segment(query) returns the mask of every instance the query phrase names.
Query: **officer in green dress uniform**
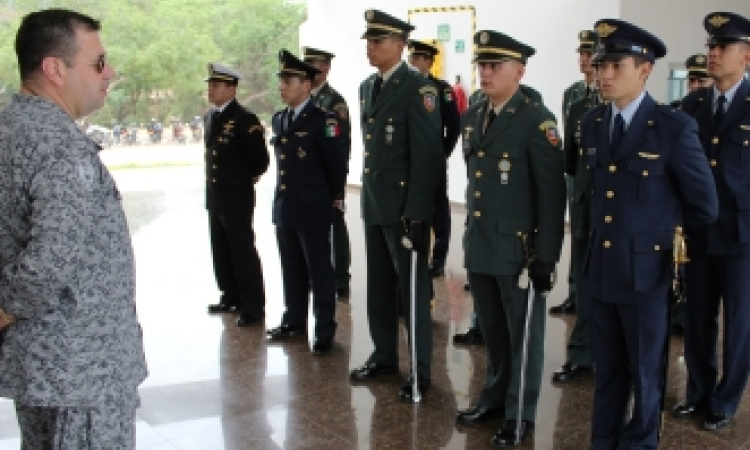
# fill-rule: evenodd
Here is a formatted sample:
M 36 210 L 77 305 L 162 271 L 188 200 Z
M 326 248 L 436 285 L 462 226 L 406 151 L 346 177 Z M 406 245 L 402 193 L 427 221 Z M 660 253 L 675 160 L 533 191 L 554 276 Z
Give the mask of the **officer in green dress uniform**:
M 438 89 L 438 94 L 442 119 L 443 136 L 443 146 L 445 157 L 445 167 L 441 173 L 440 186 L 437 193 L 434 218 L 432 222 L 434 237 L 434 243 L 429 271 L 432 278 L 441 277 L 444 273 L 444 268 L 447 256 L 451 231 L 451 220 L 450 205 L 448 197 L 447 162 L 454 149 L 459 137 L 460 116 L 451 86 L 446 81 L 437 78 L 430 73 L 435 57 L 439 51 L 437 47 L 429 43 L 413 40 L 408 43 L 410 64 L 435 84 Z
M 320 71 L 314 78 L 311 97 L 315 105 L 327 111 L 332 111 L 338 115 L 342 136 L 346 140 L 349 156 L 351 151 L 351 126 L 349 110 L 346 102 L 342 95 L 326 81 L 331 68 L 331 61 L 336 55 L 326 51 L 310 47 L 302 47 L 303 60 Z M 345 190 L 341 191 L 334 203 L 334 211 L 332 229 L 333 260 L 336 283 L 336 293 L 339 299 L 348 297 L 350 290 L 350 276 L 351 257 L 350 242 L 347 225 L 345 219 Z
M 577 50 L 580 71 L 584 74 L 584 80 L 580 80 L 574 83 L 566 89 L 563 95 L 563 112 L 562 121 L 564 129 L 566 128 L 571 105 L 583 98 L 593 97 L 596 91 L 595 80 L 595 72 L 591 62 L 592 54 L 597 35 L 595 31 L 583 30 L 578 33 L 579 43 Z M 568 278 L 569 296 L 560 304 L 550 308 L 550 313 L 554 314 L 571 313 L 576 313 L 577 282 L 575 278 L 576 271 L 573 265 L 573 259 L 572 254 Z M 568 198 L 572 198 L 572 177 L 566 177 L 566 186 Z
M 566 382 L 581 374 L 590 372 L 592 361 L 589 332 L 588 299 L 583 286 L 582 267 L 589 235 L 591 183 L 586 158 L 580 145 L 580 120 L 591 108 L 602 102 L 598 93 L 578 100 L 570 106 L 566 122 L 563 147 L 566 158 L 566 173 L 571 181 L 571 192 L 569 197 L 571 234 L 571 262 L 572 278 L 576 284 L 574 288 L 575 296 L 576 322 L 568 341 L 566 361 L 561 368 L 552 373 L 552 381 L 560 383 Z
M 687 89 L 688 87 L 688 94 L 697 90 L 697 89 L 709 87 L 713 85 L 713 80 L 708 74 L 708 59 L 706 54 L 694 54 L 687 59 L 685 63 L 685 67 L 689 73 L 687 74 L 688 80 Z M 669 104 L 674 107 L 680 107 L 683 100 L 679 99 Z
M 524 75 L 526 60 L 535 53 L 534 49 L 506 35 L 492 31 L 481 31 L 474 36 L 482 88 L 488 99 L 472 107 L 462 116 L 462 140 L 469 173 L 467 200 L 468 223 L 464 237 L 465 261 L 477 313 L 487 348 L 487 372 L 485 384 L 475 406 L 458 414 L 457 423 L 472 424 L 503 415 L 506 421 L 492 440 L 493 446 L 508 447 L 522 441 L 534 424 L 542 376 L 545 310 L 543 293 L 552 289 L 552 275 L 562 247 L 565 209 L 564 158 L 554 116 L 545 106 L 531 99 L 520 89 L 519 82 Z M 523 340 L 529 290 L 519 279 L 526 268 L 535 292 L 530 322 L 526 372 L 522 375 Z M 519 398 L 520 379 L 523 375 L 525 388 Z M 516 422 L 522 408 L 521 423 Z
M 410 253 L 401 242 L 407 234 L 419 253 L 416 274 L 416 357 L 418 388 L 422 394 L 429 388 L 432 345 L 430 306 L 431 283 L 427 266 L 427 250 L 429 243 L 429 223 L 433 216 L 436 192 L 444 161 L 440 107 L 437 89 L 434 84 L 409 68 L 401 58 L 412 25 L 377 10 L 368 10 L 365 14 L 367 29 L 363 36 L 367 41 L 367 58 L 379 72 L 367 78 L 360 86 L 359 93 L 362 131 L 364 144 L 361 198 L 367 261 L 367 308 L 369 328 L 375 349 L 365 364 L 351 372 L 352 381 L 365 381 L 384 373 L 398 371 L 398 339 L 399 301 L 408 302 L 410 298 Z M 410 382 L 400 390 L 401 399 L 411 401 L 414 393 Z M 410 325 L 409 306 L 404 304 L 406 323 Z

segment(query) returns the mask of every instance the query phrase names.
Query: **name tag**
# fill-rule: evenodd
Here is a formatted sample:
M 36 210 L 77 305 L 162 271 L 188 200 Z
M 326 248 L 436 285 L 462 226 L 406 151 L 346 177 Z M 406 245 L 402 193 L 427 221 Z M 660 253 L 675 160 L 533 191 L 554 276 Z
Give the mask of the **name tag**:
M 651 160 L 655 160 L 659 158 L 661 156 L 657 154 L 643 152 L 639 152 L 638 155 L 640 157 Z

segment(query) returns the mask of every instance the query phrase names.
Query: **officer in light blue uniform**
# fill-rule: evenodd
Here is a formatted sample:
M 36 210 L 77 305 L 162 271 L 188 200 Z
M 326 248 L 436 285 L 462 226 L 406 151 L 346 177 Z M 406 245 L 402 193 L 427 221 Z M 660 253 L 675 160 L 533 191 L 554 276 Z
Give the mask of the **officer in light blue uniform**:
M 605 19 L 597 22 L 595 28 L 600 38 L 595 57 L 602 94 L 610 103 L 593 108 L 581 121 L 581 144 L 592 178 L 590 236 L 583 270 L 584 282 L 590 296 L 590 329 L 596 373 L 596 385 L 592 417 L 592 450 L 638 449 L 656 449 L 664 381 L 663 373 L 668 335 L 668 291 L 672 277 L 672 242 L 676 226 L 694 227 L 713 222 L 718 212 L 717 194 L 707 160 L 698 139 L 696 122 L 683 113 L 668 106 L 658 105 L 643 88 L 656 59 L 666 55 L 666 48 L 662 41 L 648 32 L 621 20 Z M 632 393 L 632 415 L 627 414 Z
M 698 122 L 701 141 L 715 179 L 720 204 L 718 220 L 711 225 L 688 229 L 691 262 L 687 265 L 687 320 L 685 326 L 685 356 L 688 369 L 687 400 L 674 409 L 675 416 L 686 417 L 705 413 L 704 428 L 714 431 L 728 426 L 737 410 L 747 383 L 750 366 L 750 236 L 750 185 L 747 178 L 750 173 L 750 82 L 744 77 L 750 63 L 750 20 L 737 14 L 719 12 L 709 14 L 703 22 L 708 35 L 708 73 L 714 80 L 714 86 L 696 90 L 683 100 L 682 109 Z M 723 309 L 723 364 L 720 371 L 717 365 L 717 343 L 720 309 Z

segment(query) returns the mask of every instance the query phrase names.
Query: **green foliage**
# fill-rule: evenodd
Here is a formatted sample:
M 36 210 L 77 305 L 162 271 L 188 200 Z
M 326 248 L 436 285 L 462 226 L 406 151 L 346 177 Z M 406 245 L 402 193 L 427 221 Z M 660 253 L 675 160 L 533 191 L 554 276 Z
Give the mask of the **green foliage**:
M 264 118 L 282 107 L 277 88 L 278 52 L 282 47 L 295 51 L 298 47 L 298 27 L 305 18 L 305 4 L 293 0 L 5 0 L 0 6 L 0 103 L 18 90 L 18 75 L 13 43 L 22 14 L 43 8 L 56 7 L 70 8 L 93 16 L 102 22 L 102 39 L 110 62 L 117 73 L 104 108 L 92 114 L 91 121 L 110 126 L 112 121 L 144 122 L 153 117 L 165 122 L 174 117 L 180 117 L 184 122 L 208 109 L 205 80 L 208 61 L 221 61 L 234 67 L 244 75 L 238 91 L 239 101 Z

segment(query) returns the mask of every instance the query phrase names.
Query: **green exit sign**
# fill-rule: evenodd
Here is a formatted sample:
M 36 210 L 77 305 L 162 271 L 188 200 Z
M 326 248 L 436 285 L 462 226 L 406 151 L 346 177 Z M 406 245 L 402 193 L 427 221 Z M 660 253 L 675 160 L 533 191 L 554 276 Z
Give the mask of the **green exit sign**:
M 455 42 L 455 52 L 458 53 L 464 53 L 465 51 L 465 41 L 462 39 L 457 39 Z
M 450 25 L 448 24 L 440 24 L 439 23 L 437 32 L 438 40 L 445 42 L 450 40 Z

